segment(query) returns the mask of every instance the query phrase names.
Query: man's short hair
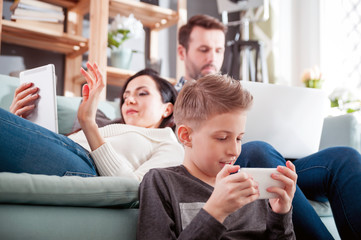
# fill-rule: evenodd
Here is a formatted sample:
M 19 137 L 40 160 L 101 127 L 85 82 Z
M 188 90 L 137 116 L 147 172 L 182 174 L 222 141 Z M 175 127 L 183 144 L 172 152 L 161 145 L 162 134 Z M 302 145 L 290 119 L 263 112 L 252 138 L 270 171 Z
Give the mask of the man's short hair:
M 196 128 L 204 121 L 216 115 L 239 110 L 248 110 L 252 104 L 253 98 L 249 91 L 243 88 L 240 82 L 227 75 L 215 74 L 211 74 L 200 78 L 201 79 L 188 81 L 180 92 L 174 107 L 174 116 L 176 125 L 186 124 Z
M 183 25 L 179 30 L 178 35 L 178 40 L 179 44 L 183 46 L 188 51 L 190 35 L 194 27 L 197 26 L 207 29 L 212 30 L 210 29 L 215 29 L 223 31 L 225 34 L 227 31 L 227 27 L 221 22 L 217 19 L 213 17 L 206 15 L 195 15 L 188 20 L 187 24 Z

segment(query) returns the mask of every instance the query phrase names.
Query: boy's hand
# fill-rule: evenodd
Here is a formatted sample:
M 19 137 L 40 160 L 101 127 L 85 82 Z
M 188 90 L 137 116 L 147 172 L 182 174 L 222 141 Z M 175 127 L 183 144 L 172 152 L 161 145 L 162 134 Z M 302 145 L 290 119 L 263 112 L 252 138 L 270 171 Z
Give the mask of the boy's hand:
M 280 214 L 284 214 L 290 211 L 292 204 L 293 197 L 296 190 L 296 186 L 297 176 L 296 172 L 295 167 L 290 161 L 286 161 L 286 166 L 278 166 L 277 169 L 281 174 L 272 174 L 272 178 L 283 182 L 285 185 L 284 189 L 277 187 L 271 187 L 267 189 L 267 191 L 277 193 L 279 196 L 279 198 L 271 199 L 269 201 L 273 211 Z
M 212 194 L 206 203 L 203 208 L 211 215 L 215 218 L 220 222 L 223 223 L 224 220 L 228 215 L 241 208 L 245 205 L 251 202 L 256 200 L 259 196 L 258 184 L 251 178 L 245 173 L 231 174 L 237 172 L 240 167 L 236 165 L 225 165 L 221 171 L 217 174 L 215 186 Z

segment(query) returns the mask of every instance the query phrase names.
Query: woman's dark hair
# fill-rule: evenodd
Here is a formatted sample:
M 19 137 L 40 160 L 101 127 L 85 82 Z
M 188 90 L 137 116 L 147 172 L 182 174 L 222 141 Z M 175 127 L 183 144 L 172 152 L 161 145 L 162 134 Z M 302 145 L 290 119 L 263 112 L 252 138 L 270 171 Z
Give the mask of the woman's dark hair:
M 145 69 L 140 71 L 128 78 L 122 89 L 120 97 L 120 113 L 122 114 L 121 108 L 125 101 L 124 100 L 124 93 L 129 83 L 134 79 L 138 77 L 143 75 L 148 76 L 154 80 L 161 96 L 162 102 L 165 103 L 172 103 L 174 106 L 178 93 L 170 82 L 164 79 L 159 76 L 158 72 L 152 69 Z M 174 122 L 173 111 L 168 117 L 163 119 L 159 127 L 160 128 L 171 127 L 174 131 L 175 129 L 175 124 Z M 122 123 L 125 123 L 123 117 L 122 118 Z

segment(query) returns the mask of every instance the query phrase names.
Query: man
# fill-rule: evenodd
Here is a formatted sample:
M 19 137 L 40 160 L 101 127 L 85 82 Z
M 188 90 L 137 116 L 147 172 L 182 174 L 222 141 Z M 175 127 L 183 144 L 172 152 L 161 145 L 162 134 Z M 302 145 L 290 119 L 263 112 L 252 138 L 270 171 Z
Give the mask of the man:
M 331 205 L 340 236 L 344 239 L 361 239 L 361 208 L 359 204 L 361 200 L 361 155 L 352 148 L 339 147 L 326 149 L 310 156 L 292 161 L 294 162 L 298 176 L 298 185 L 293 202 L 293 220 L 297 239 L 332 239 L 332 237 L 306 198 L 324 202 L 329 201 Z M 226 27 L 215 18 L 203 15 L 198 15 L 193 17 L 183 26 L 179 30 L 178 38 L 179 42 L 178 53 L 185 66 L 185 75 L 176 85 L 177 90 L 180 90 L 186 81 L 219 71 L 223 63 Z M 235 164 L 245 167 L 275 167 L 280 164 L 285 165 L 285 159 L 269 144 L 262 142 L 250 142 L 242 145 L 242 151 Z
M 219 72 L 223 63 L 225 44 L 225 34 L 227 30 L 226 26 L 225 26 L 216 19 L 212 17 L 204 15 L 198 15 L 190 19 L 186 25 L 182 26 L 179 30 L 179 45 L 177 50 L 181 60 L 183 60 L 185 65 L 185 76 L 181 78 L 175 87 L 179 91 L 187 80 L 193 79 L 197 79 L 208 74 Z

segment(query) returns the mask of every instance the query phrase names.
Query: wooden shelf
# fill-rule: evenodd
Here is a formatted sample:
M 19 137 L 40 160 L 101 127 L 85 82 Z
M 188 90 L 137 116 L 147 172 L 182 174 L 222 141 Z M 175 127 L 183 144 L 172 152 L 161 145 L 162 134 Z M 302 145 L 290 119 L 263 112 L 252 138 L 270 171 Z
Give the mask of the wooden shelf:
M 75 7 L 78 3 L 80 1 L 76 0 L 43 0 L 41 1 L 56 5 L 66 8 L 70 8 Z
M 18 23 L 12 21 L 6 20 L 2 20 L 2 41 L 8 43 L 26 46 L 39 49 L 53 51 L 65 54 L 69 56 L 78 56 L 84 54 L 88 49 L 88 39 L 81 36 L 72 35 L 65 33 L 61 33 L 49 30 L 44 29 L 40 29 L 35 27 L 24 26 Z
M 121 69 L 109 66 L 107 68 L 107 84 L 117 86 L 123 86 L 128 78 L 136 73 L 136 72 L 129 70 Z M 164 78 L 167 80 L 172 84 L 176 84 L 176 79 L 170 78 Z
M 134 71 L 122 69 L 114 67 L 108 66 L 106 70 L 107 82 L 108 85 L 118 86 L 122 87 L 125 83 L 127 79 L 131 76 L 135 74 L 135 72 Z M 86 82 L 84 77 L 80 74 L 75 77 L 74 82 L 81 85 L 85 83 Z
M 120 15 L 129 16 L 130 13 L 133 13 L 135 18 L 141 21 L 144 26 L 148 27 L 153 30 L 160 30 L 171 26 L 176 24 L 179 18 L 177 12 L 167 8 L 163 8 L 158 6 L 146 3 L 136 1 L 124 0 L 110 0 L 109 5 L 109 16 L 112 17 L 119 13 Z
M 130 70 L 121 69 L 114 67 L 108 66 L 107 69 L 107 84 L 117 86 L 123 86 L 127 79 L 134 74 L 135 74 L 135 72 Z

